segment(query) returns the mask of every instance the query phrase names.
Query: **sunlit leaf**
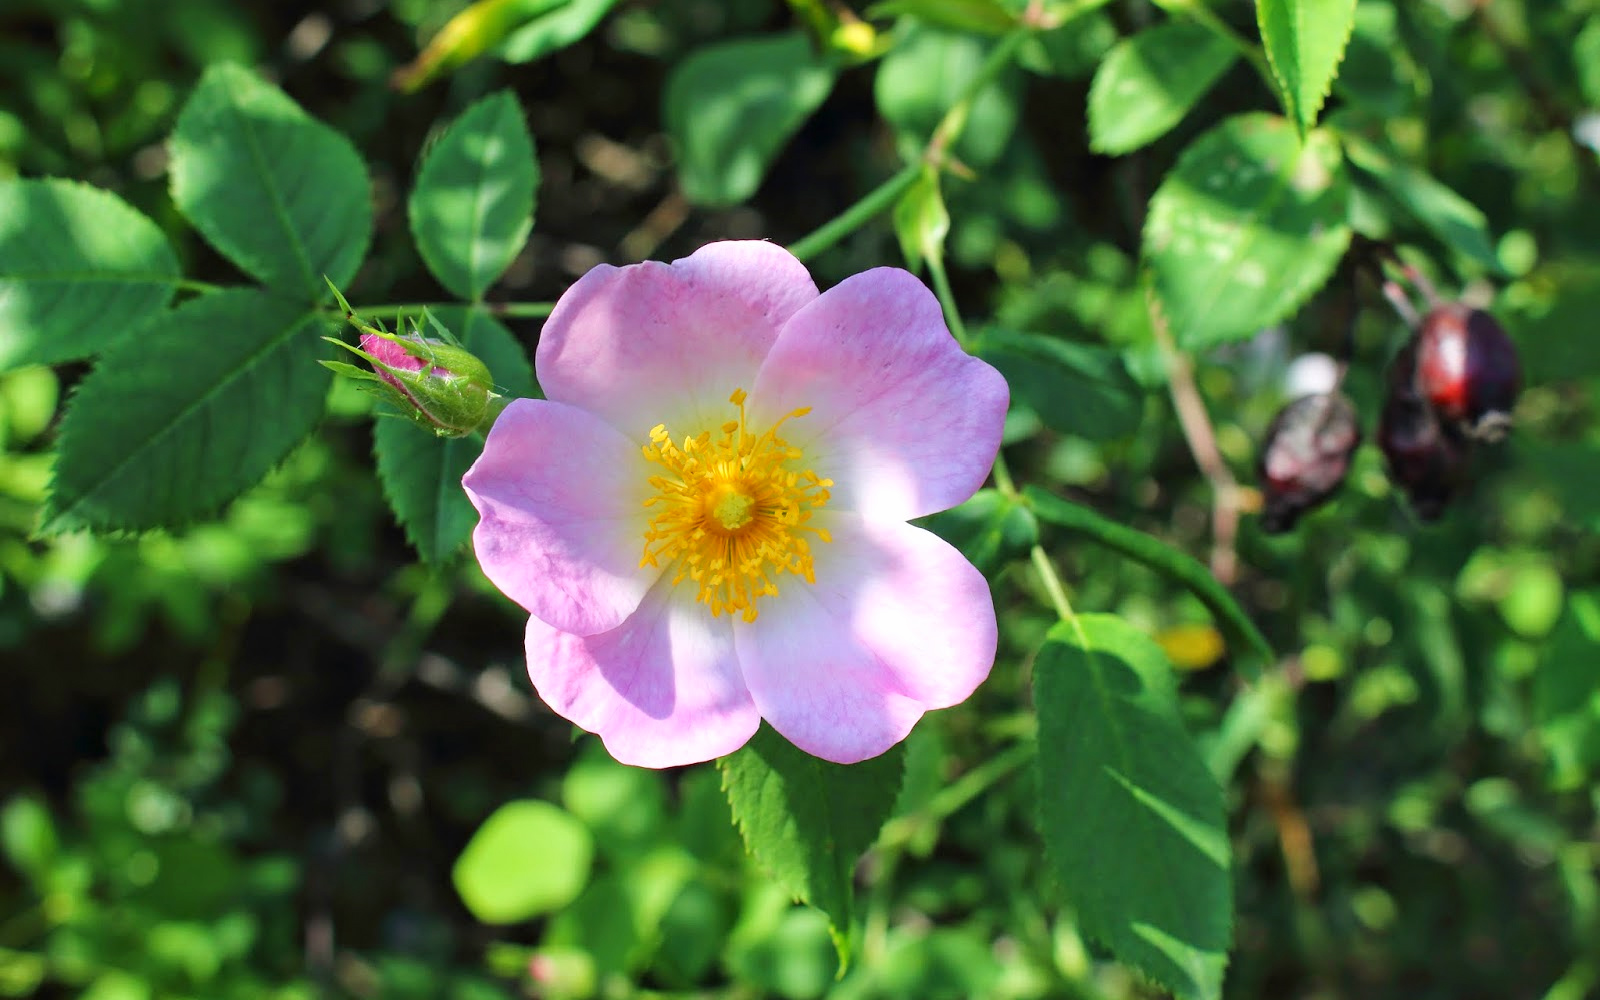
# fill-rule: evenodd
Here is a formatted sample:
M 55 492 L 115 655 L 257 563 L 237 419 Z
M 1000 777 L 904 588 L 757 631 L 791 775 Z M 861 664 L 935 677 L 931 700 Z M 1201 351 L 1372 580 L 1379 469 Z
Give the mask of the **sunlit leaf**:
M 1313 126 L 1336 76 L 1355 22 L 1356 0 L 1256 0 L 1257 18 L 1267 57 L 1278 86 L 1286 114 L 1304 131 Z
M 562 909 L 576 899 L 587 883 L 593 856 L 593 837 L 580 821 L 555 805 L 537 800 L 519 800 L 502 805 L 479 827 L 458 858 L 452 870 L 453 882 L 463 902 L 478 920 L 492 924 L 511 924 Z
M 311 118 L 283 92 L 242 67 L 223 64 L 208 69 L 181 112 L 169 142 L 172 196 L 178 208 L 214 247 L 244 271 L 280 292 L 312 302 L 326 299 L 329 281 L 343 287 L 354 274 L 364 256 L 372 225 L 371 197 L 364 163 L 348 140 L 325 124 Z
M 1190 145 L 1154 195 L 1144 229 L 1143 252 L 1160 306 L 1179 344 L 1190 351 L 1245 337 L 1286 317 L 1326 282 L 1344 253 L 1352 233 L 1348 223 L 1349 186 L 1338 144 L 1327 131 L 1313 131 L 1303 143 L 1291 123 L 1270 114 L 1246 114 L 1224 120 Z
M 1034 663 L 1034 698 L 1039 719 L 1038 786 L 1041 833 L 1061 891 L 1084 932 L 1106 945 L 1116 957 L 1186 1000 L 1218 998 L 1232 935 L 1232 887 L 1228 838 L 1221 792 L 1182 723 L 1171 669 L 1158 644 L 1126 622 L 1110 615 L 1085 615 L 1053 626 Z
M 88 357 L 140 326 L 163 309 L 179 276 L 178 263 L 162 231 L 149 219 L 109 192 L 69 180 L 13 180 L 0 184 L 0 371 L 31 364 L 44 364 Z
M 1237 50 L 1226 40 L 1194 22 L 1174 20 L 1140 32 L 1116 44 L 1096 69 L 1090 91 L 1088 109 L 1091 147 L 1099 153 L 1120 154 L 1131 152 L 1160 137 L 1177 124 L 1238 59 Z
M 445 288 L 463 299 L 478 301 L 515 258 L 530 234 L 539 175 L 532 136 L 528 132 L 521 106 L 509 91 L 501 91 L 472 105 L 443 134 L 423 158 L 408 204 L 410 224 L 423 260 Z
M 590 33 L 611 10 L 619 0 L 567 0 L 563 4 L 537 16 L 513 32 L 498 49 L 500 56 L 509 63 L 522 63 L 534 61 L 577 42 Z
M 854 867 L 892 811 L 903 777 L 904 751 L 900 744 L 879 757 L 848 766 L 818 759 L 794 747 L 765 724 L 744 748 L 719 761 L 731 810 L 748 849 L 793 896 L 826 914 L 842 967 L 849 963 Z
M 697 204 L 715 206 L 736 204 L 756 193 L 773 159 L 807 118 L 821 105 L 832 89 L 837 70 L 815 53 L 808 38 L 800 32 L 767 37 L 732 40 L 701 47 L 671 70 L 664 92 L 664 114 L 667 130 L 677 144 L 679 179 L 686 197 Z

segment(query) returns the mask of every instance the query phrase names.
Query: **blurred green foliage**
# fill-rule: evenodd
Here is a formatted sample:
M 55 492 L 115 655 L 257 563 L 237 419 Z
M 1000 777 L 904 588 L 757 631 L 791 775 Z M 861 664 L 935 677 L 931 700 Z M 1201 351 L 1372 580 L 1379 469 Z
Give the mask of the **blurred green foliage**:
M 1021 554 L 1041 535 L 1031 513 L 986 493 L 936 525 L 997 576 L 1004 637 L 996 673 L 969 705 L 926 719 L 906 744 L 906 780 L 889 822 L 857 872 L 858 956 L 841 981 L 826 916 L 801 906 L 742 850 L 715 770 L 662 774 L 620 767 L 536 703 L 521 676 L 521 623 L 467 562 L 417 567 L 370 474 L 367 402 L 336 384 L 324 428 L 214 522 L 162 535 L 33 538 L 52 473 L 60 408 L 85 375 L 72 365 L 0 374 L 0 795 L 0 996 L 123 998 L 645 996 L 1140 998 L 1159 994 L 1102 953 L 1054 898 L 1033 823 L 1031 659 L 1055 623 Z M 1600 989 L 1600 344 L 1599 3 L 1364 0 L 1324 120 L 1354 136 L 1351 226 L 1495 309 L 1522 351 L 1528 382 L 1510 444 L 1478 457 L 1472 488 L 1440 524 L 1423 528 L 1404 509 L 1371 449 L 1360 451 L 1342 497 L 1284 537 L 1241 524 L 1237 597 L 1284 660 L 1247 688 L 1225 667 L 1179 677 L 1183 720 L 1226 793 L 1237 915 L 1226 997 L 1583 998 Z M 543 186 L 536 234 L 489 298 L 550 299 L 598 260 L 679 255 L 722 235 L 796 239 L 842 211 L 926 142 L 948 102 L 997 42 L 965 21 L 875 20 L 883 45 L 839 53 L 821 110 L 760 136 L 755 179 L 722 177 L 697 208 L 678 197 L 665 135 L 687 96 L 660 103 L 671 69 L 718 45 L 795 25 L 776 2 L 573 3 L 569 21 L 535 23 L 514 52 L 469 62 L 409 96 L 386 85 L 465 4 L 434 0 L 309 5 L 183 0 L 16 1 L 0 6 L 0 175 L 72 177 L 111 189 L 166 228 L 190 275 L 225 278 L 229 266 L 180 225 L 166 187 L 164 138 L 206 66 L 227 61 L 263 66 L 312 115 L 345 133 L 369 162 L 378 235 L 356 284 L 368 301 L 434 301 L 441 289 L 402 234 L 412 171 L 433 127 L 503 86 L 519 94 L 538 144 Z M 1104 59 L 1131 60 L 1177 5 L 1124 0 L 1042 33 L 982 95 L 953 154 L 974 179 L 947 179 L 948 257 L 958 296 L 1018 385 L 1007 440 L 1016 474 L 1198 556 L 1210 545 L 1211 492 L 1178 432 L 1140 280 L 1139 241 L 1150 196 L 1194 138 L 1228 114 L 1271 106 L 1261 80 L 1202 51 L 1178 103 L 1092 129 L 1108 98 L 1089 82 Z M 1373 289 L 1340 276 L 1277 327 L 1194 357 L 1222 460 L 1245 481 L 1295 355 L 1352 347 L 1346 388 L 1371 423 L 1402 328 Z M 1212 621 L 1203 603 L 1162 572 L 1043 529 L 1078 609 L 1113 612 L 1144 633 Z M 820 282 L 899 258 L 887 213 L 815 260 Z M 1067 400 L 1028 383 L 1041 364 L 1096 388 Z M 1216 16 L 1253 39 L 1253 4 L 1216 0 Z M 508 333 L 531 346 L 538 324 L 510 319 Z

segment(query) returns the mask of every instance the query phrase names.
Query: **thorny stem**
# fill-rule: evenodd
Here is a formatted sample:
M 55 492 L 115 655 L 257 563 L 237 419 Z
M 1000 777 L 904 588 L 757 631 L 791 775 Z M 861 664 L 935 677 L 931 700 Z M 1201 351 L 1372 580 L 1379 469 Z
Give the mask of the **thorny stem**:
M 1235 547 L 1242 495 L 1239 485 L 1222 458 L 1208 413 L 1195 381 L 1191 361 L 1174 343 L 1167 321 L 1155 303 L 1153 295 L 1146 294 L 1155 338 L 1168 374 L 1169 391 L 1186 441 L 1196 464 L 1211 485 L 1213 492 L 1213 545 L 1210 564 L 1213 575 L 1225 586 L 1233 583 L 1237 575 L 1237 555 Z

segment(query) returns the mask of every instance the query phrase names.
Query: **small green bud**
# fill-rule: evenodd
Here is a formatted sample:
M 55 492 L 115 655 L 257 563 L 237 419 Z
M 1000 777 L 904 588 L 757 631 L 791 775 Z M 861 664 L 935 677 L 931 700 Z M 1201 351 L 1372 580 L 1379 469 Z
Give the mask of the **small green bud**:
M 494 391 L 491 373 L 481 360 L 466 350 L 431 316 L 426 318 L 440 337 L 423 337 L 415 322 L 411 334 L 393 334 L 361 322 L 339 296 L 348 320 L 360 331 L 360 348 L 331 340 L 370 363 L 372 372 L 346 364 L 323 361 L 324 365 L 342 375 L 368 383 L 367 388 L 393 405 L 403 416 L 443 437 L 460 437 L 487 430 L 504 406 L 503 399 Z

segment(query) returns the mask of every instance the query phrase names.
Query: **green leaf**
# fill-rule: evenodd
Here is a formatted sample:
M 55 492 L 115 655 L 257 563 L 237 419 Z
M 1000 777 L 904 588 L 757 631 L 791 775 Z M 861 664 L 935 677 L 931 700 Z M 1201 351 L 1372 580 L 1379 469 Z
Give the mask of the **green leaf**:
M 1591 107 L 1600 106 L 1600 17 L 1591 16 L 1586 25 L 1579 33 L 1574 43 L 1572 65 L 1576 67 L 1580 90 Z
M 837 70 L 814 52 L 807 36 L 797 33 L 728 41 L 701 47 L 673 68 L 665 85 L 663 113 L 668 132 L 678 147 L 678 175 L 686 198 L 699 205 L 722 206 L 740 203 L 757 191 L 772 160 L 831 92 Z
M 326 280 L 345 286 L 364 257 L 372 225 L 369 186 L 363 161 L 346 138 L 308 115 L 281 91 L 236 64 L 209 67 L 181 113 L 170 139 L 172 197 L 178 208 L 215 248 L 246 272 L 282 293 L 311 302 L 323 301 L 328 293 Z
M 1200 99 L 1238 59 L 1238 51 L 1225 39 L 1195 22 L 1174 20 L 1140 32 L 1116 44 L 1096 69 L 1089 94 L 1088 115 L 1091 148 L 1100 153 L 1115 155 L 1131 152 L 1159 138 L 1182 120 Z
M 906 146 L 915 149 L 917 156 L 949 109 L 960 99 L 996 44 L 993 40 L 966 33 L 949 32 L 919 23 L 911 23 L 898 33 L 897 41 L 878 68 L 875 84 L 875 100 L 880 114 L 899 131 Z M 969 166 L 983 168 L 997 161 L 1011 143 L 1019 114 L 1018 90 L 1021 76 L 1009 70 L 979 91 L 971 102 L 967 122 L 952 150 L 956 158 Z
M 1600 664 L 1593 652 L 1600 644 L 1600 591 L 1590 590 L 1573 594 L 1562 619 L 1546 646 L 1533 681 L 1533 705 L 1539 738 L 1548 757 L 1553 785 L 1575 791 L 1589 784 L 1600 769 Z
M 90 356 L 159 313 L 165 306 L 180 275 L 179 265 L 162 231 L 152 221 L 109 192 L 70 180 L 16 180 L 0 183 L 0 371 L 33 364 L 48 364 Z
M 1325 130 L 1313 131 L 1302 144 L 1294 128 L 1281 117 L 1256 113 L 1231 117 L 1205 133 L 1186 150 L 1153 197 L 1144 231 L 1143 250 L 1157 296 L 1178 344 L 1191 351 L 1247 337 L 1289 315 L 1329 279 L 1352 235 L 1348 222 L 1349 185 L 1337 143 Z
M 983 489 L 958 506 L 929 516 L 920 523 L 956 547 L 985 575 L 996 572 L 1012 559 L 1025 555 L 1039 539 L 1037 519 L 1029 507 L 992 489 Z
M 1346 130 L 1339 134 L 1351 164 L 1373 179 L 1410 214 L 1472 270 L 1503 276 L 1505 271 L 1496 253 L 1484 214 L 1474 205 L 1424 171 L 1403 163 L 1376 145 Z
M 464 904 L 481 923 L 511 924 L 563 909 L 575 900 L 588 882 L 593 855 L 593 837 L 580 821 L 555 805 L 537 799 L 508 802 L 495 811 L 473 835 L 453 866 L 452 880 Z
M 405 419 L 380 419 L 374 427 L 374 450 L 382 488 L 408 539 L 425 562 L 440 563 L 452 557 L 467 540 L 478 518 L 461 485 L 461 478 L 481 452 L 483 442 L 476 437 L 443 438 L 432 435 Z M 483 360 L 495 378 L 498 392 L 515 398 L 535 395 L 533 376 L 525 350 L 506 328 L 481 308 L 446 306 L 434 312 L 435 318 L 462 341 L 462 346 Z
M 311 431 L 321 414 L 331 375 L 315 362 L 324 349 L 317 336 L 329 328 L 327 319 L 303 306 L 251 289 L 234 289 L 192 299 L 106 351 L 72 397 L 61 426 L 58 461 L 46 510 L 45 531 L 141 529 L 177 526 L 208 515 L 256 483 Z
M 1303 133 L 1312 127 L 1330 91 L 1355 23 L 1356 0 L 1256 0 L 1257 18 L 1267 57 L 1278 85 L 1285 112 Z
M 1016 16 L 997 0 L 884 0 L 868 8 L 865 15 L 873 20 L 909 15 L 939 27 L 961 32 L 977 32 L 998 35 L 1006 33 L 1016 27 L 1018 22 Z
M 903 777 L 904 745 L 897 745 L 877 758 L 846 766 L 821 760 L 799 750 L 765 724 L 744 748 L 718 761 L 730 807 L 748 849 L 794 897 L 826 913 L 842 969 L 848 965 L 853 893 L 853 873 L 858 858 L 873 842 L 892 809 Z
M 37 886 L 42 886 L 59 853 L 59 842 L 54 821 L 47 806 L 36 797 L 29 795 L 17 795 L 7 801 L 0 811 L 0 848 L 11 863 Z
M 583 39 L 610 11 L 619 0 L 569 0 L 556 9 L 536 17 L 510 35 L 498 50 L 501 58 L 510 63 L 522 63 L 534 61 Z
M 1121 352 L 1047 336 L 990 327 L 983 330 L 975 341 L 974 352 L 995 366 L 1007 378 L 1014 400 L 1032 409 L 1046 425 L 1059 432 L 1098 441 L 1119 438 L 1138 430 L 1143 414 L 1143 395 L 1122 361 Z
M 945 240 L 949 232 L 951 219 L 942 196 L 938 171 L 930 165 L 924 168 L 916 181 L 905 192 L 896 204 L 893 215 L 894 228 L 904 257 L 910 270 L 919 271 L 924 260 L 942 260 Z
M 1419 100 L 1418 69 L 1400 35 L 1396 7 L 1385 0 L 1366 0 L 1357 5 L 1352 33 L 1334 87 L 1347 106 L 1357 106 L 1376 115 L 1396 118 L 1412 113 Z
M 1048 860 L 1083 931 L 1106 945 L 1116 957 L 1185 1000 L 1219 998 L 1231 933 L 1232 907 L 1229 848 L 1221 791 L 1182 723 L 1170 665 L 1154 641 L 1114 615 L 1085 615 L 1053 626 L 1034 664 L 1034 697 L 1039 720 L 1038 784 L 1040 825 Z
M 446 289 L 465 300 L 478 301 L 521 251 L 530 233 L 539 176 L 533 140 L 525 124 L 523 110 L 510 91 L 500 91 L 470 106 L 443 134 L 423 158 L 408 205 L 411 228 L 424 263 Z
M 1159 572 L 1188 588 L 1206 605 L 1231 643 L 1248 648 L 1264 665 L 1276 661 L 1271 646 L 1230 594 L 1203 565 L 1151 536 L 1108 519 L 1085 507 L 1070 503 L 1041 488 L 1030 485 L 1024 488 L 1024 500 L 1042 520 L 1082 534 Z

